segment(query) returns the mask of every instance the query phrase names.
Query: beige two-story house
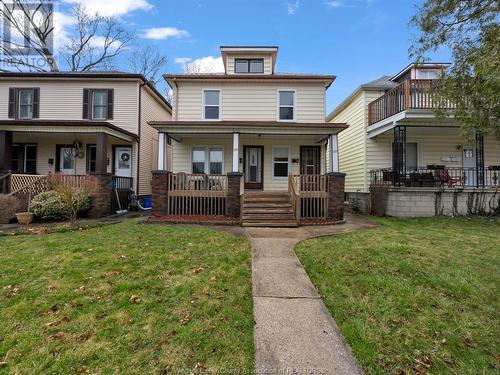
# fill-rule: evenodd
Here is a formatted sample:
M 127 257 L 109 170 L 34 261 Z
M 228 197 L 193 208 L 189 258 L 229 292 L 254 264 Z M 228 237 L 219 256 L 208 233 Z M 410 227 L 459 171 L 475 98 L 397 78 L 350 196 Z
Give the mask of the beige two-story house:
M 139 195 L 151 195 L 151 171 L 157 165 L 158 132 L 147 123 L 152 120 L 171 120 L 171 106 L 149 81 L 141 75 L 121 72 L 57 72 L 53 73 L 0 73 L 0 175 L 9 172 L 11 185 L 8 190 L 12 191 L 20 189 L 40 176 L 57 173 L 67 175 L 83 175 L 91 173 L 109 173 L 122 178 L 121 182 L 128 181 L 131 188 Z
M 385 206 L 378 212 L 398 216 L 429 216 L 442 213 L 452 215 L 473 213 L 480 210 L 489 211 L 498 205 L 496 194 L 500 180 L 500 143 L 494 136 L 477 133 L 474 139 L 464 139 L 460 133 L 460 126 L 453 115 L 453 103 L 442 103 L 437 100 L 436 91 L 439 87 L 441 74 L 448 64 L 435 63 L 409 64 L 394 76 L 383 76 L 374 81 L 361 85 L 327 116 L 327 121 L 349 123 L 349 128 L 339 135 L 340 171 L 346 173 L 345 187 L 348 199 L 358 209 L 369 212 L 371 203 L 383 202 Z M 370 196 L 370 186 L 386 186 L 389 190 L 389 195 L 386 199 Z M 471 207 L 471 200 L 482 202 L 482 207 Z M 436 116 L 435 108 L 441 108 L 445 116 Z M 474 191 L 483 195 L 473 198 Z
M 277 73 L 275 69 L 279 48 L 272 46 L 222 46 L 220 50 L 226 72 L 218 74 L 168 74 L 163 76 L 173 90 L 174 111 L 172 120 L 151 122 L 160 133 L 159 169 L 169 170 L 175 174 L 216 176 L 237 173 L 242 173 L 242 193 L 247 197 L 253 192 L 288 192 L 290 175 L 302 175 L 320 176 L 332 171 L 338 171 L 337 144 L 337 134 L 348 126 L 344 124 L 325 123 L 325 93 L 336 77 L 330 75 Z

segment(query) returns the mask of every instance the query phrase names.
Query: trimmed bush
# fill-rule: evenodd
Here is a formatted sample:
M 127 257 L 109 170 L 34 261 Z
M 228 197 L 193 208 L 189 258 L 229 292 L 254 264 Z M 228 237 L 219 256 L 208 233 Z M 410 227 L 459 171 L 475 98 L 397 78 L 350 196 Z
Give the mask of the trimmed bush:
M 43 220 L 60 220 L 68 218 L 70 214 L 70 210 L 68 206 L 65 202 L 60 193 L 54 190 L 41 193 L 34 197 L 31 203 L 31 210 L 38 219 Z M 79 213 L 87 212 L 91 204 L 91 197 L 89 196 L 83 198 L 84 203 L 80 207 Z M 79 199 L 83 193 L 80 189 L 75 187 L 74 190 L 74 200 Z
M 17 197 L 0 194 L 0 224 L 5 224 L 9 223 L 10 219 L 14 217 L 18 207 L 18 201 Z

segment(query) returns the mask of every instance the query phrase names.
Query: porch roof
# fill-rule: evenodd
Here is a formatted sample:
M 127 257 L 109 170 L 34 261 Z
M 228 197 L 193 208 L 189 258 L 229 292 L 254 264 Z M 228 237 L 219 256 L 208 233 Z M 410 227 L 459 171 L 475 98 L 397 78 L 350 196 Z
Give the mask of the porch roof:
M 105 121 L 77 120 L 26 120 L 19 119 L 15 120 L 0 120 L 0 130 L 19 132 L 48 133 L 72 133 L 70 134 L 79 133 L 93 134 L 96 133 L 104 133 L 123 140 L 132 142 L 138 139 L 137 135 Z
M 262 134 L 285 135 L 326 135 L 337 134 L 349 126 L 344 123 L 307 123 L 289 122 L 267 121 L 152 121 L 148 123 L 161 132 L 172 134 L 229 134 L 233 133 L 246 134 Z

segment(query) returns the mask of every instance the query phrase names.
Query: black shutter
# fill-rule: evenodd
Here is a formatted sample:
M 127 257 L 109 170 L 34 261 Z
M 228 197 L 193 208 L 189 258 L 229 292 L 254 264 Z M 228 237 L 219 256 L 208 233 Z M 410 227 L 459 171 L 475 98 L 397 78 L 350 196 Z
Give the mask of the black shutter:
M 90 90 L 88 89 L 83 89 L 83 105 L 82 118 L 85 119 L 89 119 L 90 117 Z
M 107 98 L 108 102 L 107 115 L 107 119 L 111 120 L 113 119 L 114 101 L 114 90 L 112 89 L 108 89 Z
M 33 118 L 39 118 L 39 110 L 40 104 L 39 106 L 40 96 L 40 89 L 38 88 L 34 88 L 33 91 Z
M 9 88 L 9 97 L 8 116 L 10 118 L 15 118 L 16 116 L 16 102 L 17 102 L 16 98 L 16 94 L 17 90 L 14 88 Z

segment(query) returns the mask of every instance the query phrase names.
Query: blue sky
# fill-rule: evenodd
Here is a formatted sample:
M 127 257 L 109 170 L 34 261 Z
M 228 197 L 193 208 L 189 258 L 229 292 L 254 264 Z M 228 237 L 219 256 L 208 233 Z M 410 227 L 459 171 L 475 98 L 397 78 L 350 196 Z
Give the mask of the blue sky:
M 408 49 L 417 31 L 409 27 L 409 19 L 415 12 L 418 1 L 394 0 L 185 0 L 85 0 L 87 5 L 107 14 L 117 15 L 132 29 L 136 32 L 142 43 L 150 43 L 168 57 L 167 72 L 182 72 L 183 66 L 182 61 L 201 59 L 202 66 L 208 69 L 218 69 L 219 45 L 279 45 L 277 72 L 334 74 L 338 77 L 327 93 L 327 113 L 331 110 L 361 84 L 385 75 L 395 74 L 408 63 Z M 430 56 L 433 61 L 449 61 L 448 51 L 441 51 Z M 63 0 L 64 4 L 80 0 Z M 67 5 L 62 5 L 61 12 L 65 11 Z

